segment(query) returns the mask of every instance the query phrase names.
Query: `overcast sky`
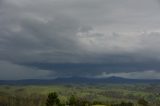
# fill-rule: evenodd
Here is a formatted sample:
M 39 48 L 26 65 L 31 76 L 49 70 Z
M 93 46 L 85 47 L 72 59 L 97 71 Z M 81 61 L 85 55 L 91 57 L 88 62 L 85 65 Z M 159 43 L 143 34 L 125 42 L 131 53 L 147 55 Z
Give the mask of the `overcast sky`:
M 160 0 L 0 0 L 0 79 L 6 80 L 15 79 L 34 79 L 64 77 L 74 76 L 95 77 L 102 78 L 112 76 L 116 76 L 128 78 L 147 78 L 154 79 L 152 78 L 160 79 L 160 5 Z

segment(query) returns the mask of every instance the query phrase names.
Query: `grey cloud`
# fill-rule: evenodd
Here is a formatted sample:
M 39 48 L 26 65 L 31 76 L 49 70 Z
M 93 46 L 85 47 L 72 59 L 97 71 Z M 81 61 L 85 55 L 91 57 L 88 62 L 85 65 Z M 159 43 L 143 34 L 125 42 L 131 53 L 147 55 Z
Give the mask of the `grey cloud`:
M 82 74 L 83 75 L 94 75 L 100 72 L 121 71 L 130 71 L 154 69 L 158 71 L 160 69 L 157 64 L 160 62 L 160 53 L 158 45 L 160 44 L 159 36 L 160 34 L 159 27 L 160 29 L 159 21 L 160 17 L 159 12 L 159 4 L 157 4 L 157 0 L 118 0 L 53 0 L 4 0 L 0 0 L 0 61 L 7 61 L 8 66 L 12 68 L 14 64 L 19 70 L 25 70 L 25 72 L 15 71 L 17 73 L 23 73 L 27 75 L 24 78 L 36 77 L 38 71 L 35 71 L 35 76 L 28 76 L 36 68 L 39 70 L 49 70 L 55 72 L 55 76 L 76 75 Z M 35 65 L 40 63 L 45 64 L 49 64 L 48 68 Z M 61 64 L 60 67 L 70 64 L 69 67 L 63 68 L 54 68 L 59 66 L 57 64 Z M 0 66 L 0 70 L 3 69 L 10 70 Z M 6 74 L 3 71 L 4 77 L 8 78 Z M 140 69 L 137 64 L 141 64 Z M 56 67 L 51 67 L 52 65 L 57 65 Z M 153 67 L 147 67 L 148 64 Z M 156 66 L 152 64 L 156 62 Z M 19 78 L 23 78 L 20 75 Z M 116 66 L 119 68 L 114 68 Z M 32 70 L 27 72 L 27 70 Z
M 4 61 L 0 61 L 0 80 L 9 80 L 22 79 L 35 78 L 33 79 L 42 78 L 49 78 L 51 73 L 53 75 L 54 75 L 54 72 L 53 71 L 45 70 L 39 70 L 35 68 L 31 68 L 15 64 L 10 62 Z M 53 76 L 51 77 L 54 78 Z
M 6 19 L 2 19 L 3 21 L 2 23 L 3 25 L 1 29 L 1 40 L 2 38 L 1 44 L 2 54 L 3 52 L 2 58 L 6 58 L 10 57 L 13 60 L 21 60 L 25 61 L 26 60 L 31 59 L 31 61 L 38 60 L 44 57 L 46 57 L 42 54 L 49 54 L 47 56 L 54 56 L 54 52 L 67 53 L 71 52 L 72 53 L 70 49 L 75 49 L 76 52 L 76 33 L 78 30 L 79 26 L 75 21 L 71 19 L 66 16 L 58 16 L 60 15 L 53 16 L 54 19 L 49 20 L 49 21 L 43 18 L 36 15 L 26 15 L 23 17 L 21 17 L 22 13 L 17 13 L 18 16 L 16 16 L 17 18 L 12 17 L 12 14 L 8 13 L 10 14 L 7 14 L 9 19 L 5 20 Z
M 80 28 L 79 31 L 83 33 L 86 33 L 93 30 L 94 29 L 90 26 L 84 26 Z
M 111 31 L 110 30 L 114 31 L 115 30 L 121 31 L 134 30 L 143 29 L 141 30 L 146 30 L 158 27 L 159 29 L 159 24 L 158 26 L 157 22 L 159 19 L 159 5 L 158 5 L 156 0 L 151 0 L 153 1 L 147 0 L 141 0 L 143 1 L 135 0 L 118 0 L 120 1 L 114 0 L 95 0 L 89 1 L 91 0 L 84 0 L 86 1 L 80 0 L 82 1 L 72 1 L 72 3 L 68 2 L 69 5 L 70 3 L 69 7 L 66 6 L 68 9 L 67 13 L 68 14 L 80 20 L 81 22 L 82 23 L 92 25 L 96 27 L 97 28 L 103 28 L 100 26 L 104 26 L 105 30 L 104 28 L 103 30 Z M 74 11 L 73 9 L 74 7 Z

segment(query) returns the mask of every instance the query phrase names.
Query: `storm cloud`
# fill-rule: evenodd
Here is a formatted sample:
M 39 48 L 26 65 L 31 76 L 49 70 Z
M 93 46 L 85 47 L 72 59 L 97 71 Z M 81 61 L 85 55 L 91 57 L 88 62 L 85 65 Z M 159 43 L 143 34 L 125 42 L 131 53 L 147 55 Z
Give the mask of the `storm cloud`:
M 102 73 L 105 76 L 119 76 L 119 72 L 121 77 L 131 77 L 133 73 L 135 78 L 155 78 L 155 74 L 160 72 L 160 47 L 159 49 L 160 41 L 160 13 L 159 15 L 160 4 L 159 0 L 118 0 L 44 0 L 0 0 L 0 74 L 0 79 L 7 79 L 50 78 L 72 76 L 83 76 L 87 77 L 94 76 L 101 76 Z M 154 70 L 150 75 L 148 70 Z M 143 73 L 148 73 L 143 76 Z M 136 74 L 139 72 L 140 75 Z

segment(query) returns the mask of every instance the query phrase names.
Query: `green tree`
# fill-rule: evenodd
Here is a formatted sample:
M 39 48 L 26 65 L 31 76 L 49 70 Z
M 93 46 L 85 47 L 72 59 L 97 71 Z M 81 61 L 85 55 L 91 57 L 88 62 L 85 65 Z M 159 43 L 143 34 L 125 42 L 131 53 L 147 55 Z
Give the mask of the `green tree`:
M 60 101 L 56 92 L 52 93 L 50 93 L 49 92 L 48 97 L 46 101 L 46 106 L 59 106 L 60 105 Z
M 78 98 L 77 101 L 76 106 L 91 106 L 91 103 L 85 98 Z
M 69 99 L 69 105 L 72 106 L 76 106 L 77 100 L 75 96 L 73 94 Z
M 139 105 L 142 106 L 148 106 L 148 102 L 147 101 L 143 99 L 139 99 L 138 102 Z
M 121 102 L 120 106 L 133 106 L 133 103 L 129 102 Z

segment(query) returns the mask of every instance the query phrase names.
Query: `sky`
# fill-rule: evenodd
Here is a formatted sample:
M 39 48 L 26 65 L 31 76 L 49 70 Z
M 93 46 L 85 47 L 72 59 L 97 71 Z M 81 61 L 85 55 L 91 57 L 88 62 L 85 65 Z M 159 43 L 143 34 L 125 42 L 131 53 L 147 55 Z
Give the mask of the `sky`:
M 113 76 L 136 79 L 160 79 L 160 25 L 160 0 L 0 0 L 0 80 L 36 79 L 40 79 L 77 76 L 85 77 L 104 78 Z

